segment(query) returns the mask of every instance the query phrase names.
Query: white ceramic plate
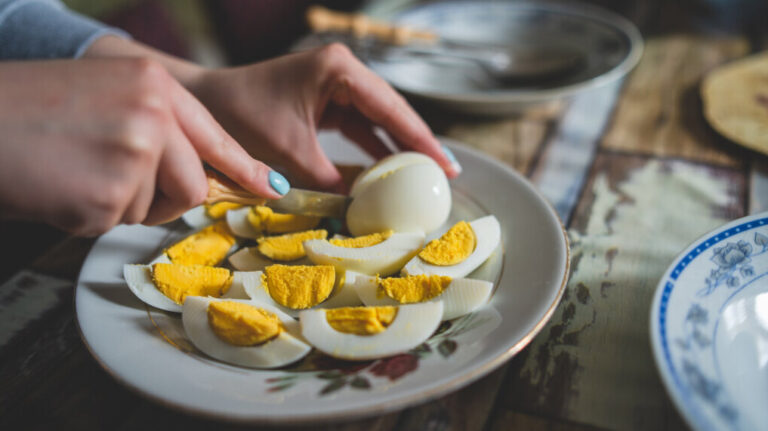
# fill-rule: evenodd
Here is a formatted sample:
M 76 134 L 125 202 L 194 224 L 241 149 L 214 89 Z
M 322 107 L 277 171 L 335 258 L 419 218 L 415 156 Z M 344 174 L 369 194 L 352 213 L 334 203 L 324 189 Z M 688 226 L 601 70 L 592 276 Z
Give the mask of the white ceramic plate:
M 76 291 L 76 313 L 84 341 L 98 362 L 120 382 L 159 402 L 190 413 L 234 421 L 270 423 L 302 423 L 348 419 L 400 409 L 458 389 L 492 371 L 521 350 L 544 325 L 553 312 L 563 292 L 569 265 L 567 239 L 553 210 L 525 179 L 499 162 L 458 145 L 451 144 L 465 171 L 453 184 L 454 202 L 451 219 L 472 218 L 491 213 L 500 219 L 505 247 L 472 275 L 498 283 L 490 304 L 477 312 L 443 325 L 426 344 L 405 354 L 373 362 L 353 363 L 335 361 L 317 353 L 287 369 L 266 371 L 234 367 L 213 360 L 196 350 L 185 337 L 179 316 L 149 308 L 133 296 L 122 279 L 122 265 L 128 262 L 146 262 L 164 246 L 187 231 L 181 222 L 166 227 L 120 226 L 99 239 L 83 265 Z M 360 151 L 335 134 L 323 134 L 320 139 L 332 159 L 348 163 L 367 160 Z
M 755 430 L 768 428 L 768 295 L 768 212 L 733 221 L 707 234 L 695 242 L 676 258 L 658 285 L 651 311 L 651 341 L 657 365 L 667 389 L 688 423 L 696 430 Z
M 535 85 L 511 86 L 492 79 L 475 63 L 458 60 L 427 60 L 421 57 L 392 57 L 384 61 L 368 60 L 369 66 L 398 89 L 413 96 L 431 101 L 460 112 L 489 115 L 505 115 L 526 109 L 532 106 L 565 98 L 582 91 L 606 84 L 622 77 L 635 66 L 641 56 L 643 43 L 639 32 L 633 24 L 620 16 L 590 5 L 536 1 L 494 2 L 435 2 L 407 11 L 398 17 L 397 22 L 408 27 L 431 30 L 444 38 L 501 47 L 517 47 L 532 50 L 555 46 L 579 54 L 583 59 L 583 66 L 555 80 Z

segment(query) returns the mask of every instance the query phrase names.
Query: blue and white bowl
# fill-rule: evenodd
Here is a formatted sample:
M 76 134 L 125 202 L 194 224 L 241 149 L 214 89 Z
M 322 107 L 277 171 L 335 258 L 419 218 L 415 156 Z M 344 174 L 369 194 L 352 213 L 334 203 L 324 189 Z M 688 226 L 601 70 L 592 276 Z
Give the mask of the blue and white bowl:
M 733 221 L 700 238 L 676 258 L 658 285 L 651 309 L 651 341 L 657 366 L 670 395 L 691 427 L 697 430 L 749 430 L 768 429 L 768 213 L 762 213 Z

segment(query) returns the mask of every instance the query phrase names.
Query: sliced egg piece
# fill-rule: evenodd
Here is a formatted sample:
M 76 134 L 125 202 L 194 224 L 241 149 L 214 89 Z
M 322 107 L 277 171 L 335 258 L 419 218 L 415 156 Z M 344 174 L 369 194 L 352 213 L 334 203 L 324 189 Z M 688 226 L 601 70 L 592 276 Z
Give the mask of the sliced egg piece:
M 206 295 L 220 293 L 222 297 L 248 299 L 247 290 L 259 282 L 260 273 L 252 272 L 230 271 L 223 268 L 206 267 L 197 265 L 182 269 L 182 276 L 175 276 L 173 269 L 163 271 L 163 281 L 167 284 L 173 284 L 175 280 L 179 285 L 165 287 L 166 292 L 173 292 L 172 296 L 183 301 L 192 296 L 182 293 L 188 285 L 184 279 L 192 279 L 198 282 L 194 293 Z M 148 265 L 126 264 L 123 269 L 124 278 L 130 290 L 141 300 L 148 305 L 171 312 L 181 312 L 181 304 L 165 294 L 158 288 L 154 271 L 155 265 Z M 228 273 L 226 277 L 232 277 L 228 284 L 224 283 L 217 286 L 214 282 L 204 286 L 201 280 L 205 273 L 218 273 L 223 271 Z M 183 265 L 164 263 L 160 262 L 156 264 L 165 269 L 169 269 L 168 266 L 183 267 Z M 210 275 L 215 278 L 216 274 Z
M 429 301 L 442 302 L 444 306 L 442 320 L 450 320 L 477 310 L 489 300 L 493 289 L 493 283 L 482 280 L 459 278 L 453 279 L 443 276 L 432 276 L 422 275 L 398 278 L 381 279 L 377 277 L 355 274 L 348 283 L 355 291 L 362 302 L 367 306 L 394 306 L 406 303 Z M 429 282 L 430 277 L 445 277 L 441 280 Z M 389 284 L 385 289 L 382 282 Z M 436 288 L 438 284 L 443 285 Z
M 221 202 L 213 204 L 197 206 L 189 210 L 182 215 L 182 220 L 190 227 L 199 229 L 214 223 L 218 220 L 222 219 L 229 211 L 242 207 L 242 205 L 230 202 Z
M 376 274 L 389 275 L 397 272 L 418 252 L 424 241 L 424 234 L 420 232 L 404 232 L 406 233 L 377 234 L 367 235 L 363 237 L 326 241 L 328 240 L 309 240 L 304 242 L 304 248 L 309 259 L 315 264 L 332 265 L 341 271 L 346 270 L 372 275 Z M 378 235 L 381 242 L 368 242 L 369 238 Z M 353 245 L 364 245 L 358 248 Z
M 246 238 L 257 239 L 266 234 L 282 234 L 310 230 L 316 228 L 319 224 L 322 218 L 316 217 L 299 215 L 276 213 L 270 208 L 265 206 L 255 206 L 228 212 L 227 217 L 228 225 L 235 235 Z
M 233 248 L 236 242 L 236 238 L 232 235 L 224 221 L 221 221 L 206 227 L 190 235 L 178 242 L 167 248 L 164 252 L 171 262 L 179 264 L 190 265 L 198 265 L 213 266 L 219 264 Z
M 239 366 L 258 368 L 274 368 L 292 363 L 304 357 L 311 351 L 311 347 L 302 341 L 298 322 L 270 305 L 249 300 L 221 299 L 205 297 L 190 297 L 183 303 L 182 322 L 186 333 L 194 345 L 204 353 L 215 359 Z
M 329 310 L 323 309 L 305 310 L 300 312 L 299 319 L 304 339 L 319 350 L 333 357 L 350 360 L 362 360 L 380 358 L 405 352 L 423 343 L 434 333 L 440 323 L 443 312 L 443 302 L 426 302 L 417 304 L 402 305 L 397 307 L 354 307 Z M 392 308 L 395 316 L 390 323 L 385 322 L 393 315 Z M 358 335 L 361 333 L 370 333 L 370 335 Z
M 256 247 L 244 247 L 229 256 L 228 261 L 234 268 L 240 271 L 262 271 L 268 266 L 276 264 L 293 265 L 311 265 L 312 263 L 306 256 L 297 260 L 286 262 L 281 262 L 269 259 L 260 253 Z
M 278 236 L 263 237 L 257 240 L 258 244 L 257 249 L 264 256 L 273 260 L 284 261 L 290 261 L 299 259 L 307 255 L 303 243 L 309 240 L 325 239 L 327 236 L 327 231 L 323 229 L 286 234 Z
M 317 307 L 328 308 L 348 307 L 362 304 L 355 290 L 349 283 L 354 282 L 355 273 L 337 272 L 332 266 L 296 266 L 275 265 L 268 267 L 265 272 L 256 271 L 255 283 L 247 285 L 245 292 L 250 298 L 259 302 L 268 304 L 295 318 L 302 309 Z M 270 284 L 270 279 L 277 279 L 277 284 Z M 314 276 L 312 272 L 322 272 Z
M 437 275 L 444 275 L 453 278 L 462 278 L 469 274 L 486 261 L 497 248 L 500 243 L 501 235 L 500 224 L 494 215 L 488 215 L 468 223 L 475 237 L 475 247 L 467 256 L 466 249 L 466 239 L 462 236 L 457 239 L 452 234 L 453 227 L 441 238 L 431 241 L 424 250 L 412 258 L 405 266 L 402 271 L 402 275 L 416 275 L 420 274 Z M 431 263 L 422 257 L 422 252 L 427 252 L 424 257 L 439 264 Z M 455 257 L 461 257 L 457 262 Z

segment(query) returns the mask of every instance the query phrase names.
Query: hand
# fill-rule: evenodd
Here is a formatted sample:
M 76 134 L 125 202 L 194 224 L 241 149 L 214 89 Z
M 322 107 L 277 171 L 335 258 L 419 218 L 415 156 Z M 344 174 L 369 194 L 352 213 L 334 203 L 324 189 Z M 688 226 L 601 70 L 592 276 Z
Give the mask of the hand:
M 90 235 L 102 233 L 118 223 L 158 223 L 172 219 L 205 199 L 208 188 L 201 163 L 205 161 L 253 193 L 272 199 L 281 197 L 268 184 L 269 167 L 251 157 L 219 126 L 206 109 L 156 62 L 144 59 L 120 59 L 8 63 L 0 64 L 0 146 L 0 215 L 43 221 L 75 234 Z
M 290 55 L 244 67 L 205 71 L 188 87 L 204 103 L 227 130 L 255 157 L 268 163 L 284 166 L 301 181 L 329 189 L 342 190 L 341 175 L 324 154 L 316 139 L 317 127 L 337 127 L 346 137 L 360 145 L 364 150 L 377 159 L 391 153 L 374 133 L 374 125 L 385 129 L 401 149 L 418 151 L 433 157 L 451 178 L 459 174 L 460 166 L 449 158 L 427 126 L 400 95 L 357 60 L 344 45 L 334 44 L 317 50 Z

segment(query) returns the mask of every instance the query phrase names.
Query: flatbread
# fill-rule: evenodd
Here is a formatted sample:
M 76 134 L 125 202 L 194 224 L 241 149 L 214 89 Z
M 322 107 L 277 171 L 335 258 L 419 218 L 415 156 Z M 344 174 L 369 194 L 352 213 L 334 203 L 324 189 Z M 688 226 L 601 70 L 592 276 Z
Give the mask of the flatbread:
M 768 155 L 768 50 L 725 65 L 714 70 L 703 81 L 701 90 L 703 102 L 704 115 L 713 128 L 726 137 L 736 143 Z

